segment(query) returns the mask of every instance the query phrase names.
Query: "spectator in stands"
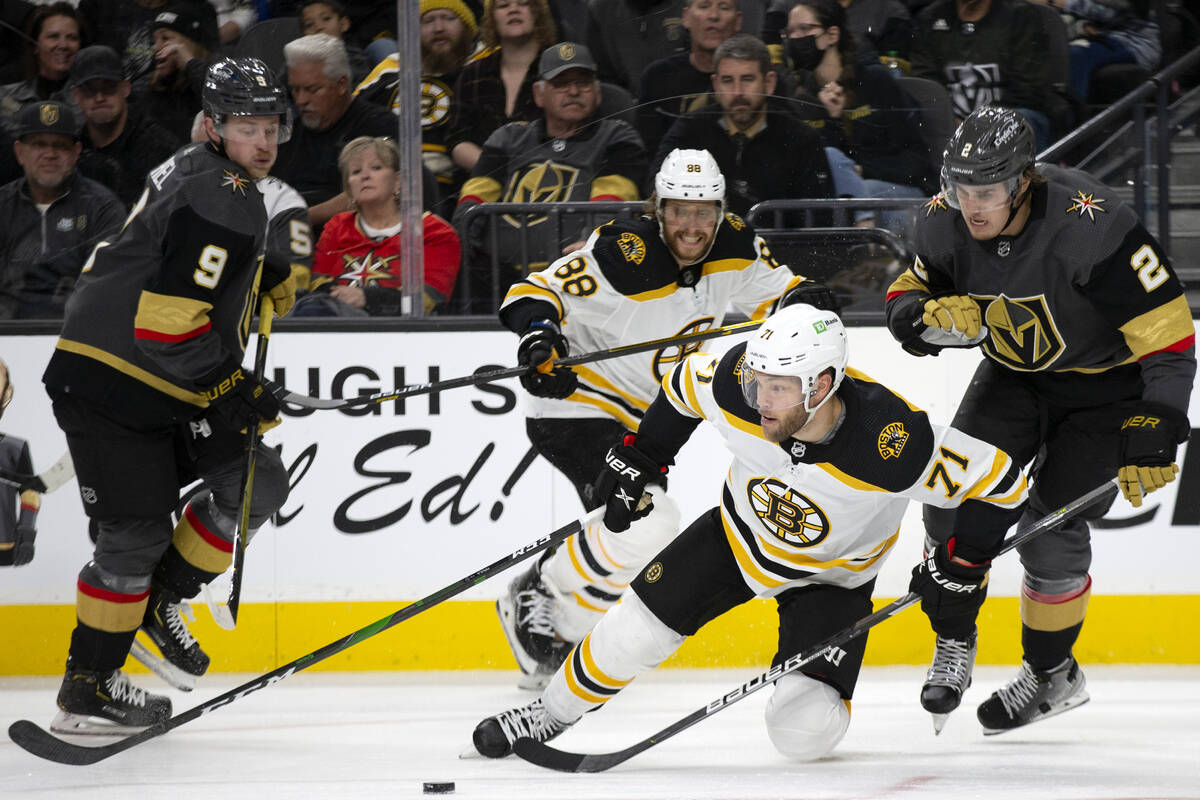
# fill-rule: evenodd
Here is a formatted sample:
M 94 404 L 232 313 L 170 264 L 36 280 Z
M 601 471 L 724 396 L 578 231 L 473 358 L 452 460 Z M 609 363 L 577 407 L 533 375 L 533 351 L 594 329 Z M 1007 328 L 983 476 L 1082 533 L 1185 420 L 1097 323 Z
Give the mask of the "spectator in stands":
M 776 82 L 766 45 L 751 35 L 738 33 L 721 44 L 714 55 L 715 71 L 712 81 L 716 102 L 676 120 L 661 143 L 648 175 L 654 176 L 667 154 L 674 149 L 703 149 L 712 154 L 727 181 L 726 206 L 732 212 L 744 216 L 754 204 L 765 200 L 789 198 L 831 198 L 835 196 L 831 171 L 818 133 L 788 111 L 787 102 L 771 96 Z
M 475 17 L 462 0 L 422 0 L 420 8 L 422 71 L 421 95 L 422 153 L 424 166 L 434 174 L 438 183 L 439 196 L 435 207 L 440 214 L 448 207 L 451 213 L 467 171 L 456 165 L 449 155 L 448 139 L 455 85 L 474 46 L 477 29 Z M 400 114 L 396 99 L 400 71 L 399 54 L 394 52 L 376 66 L 355 91 L 355 96 Z
M 636 132 L 628 123 L 615 119 L 592 119 L 602 99 L 596 64 L 587 48 L 567 41 L 547 48 L 540 57 L 533 98 L 543 114 L 531 123 L 508 123 L 490 136 L 463 190 L 454 219 L 458 231 L 466 225 L 467 209 L 485 202 L 632 201 L 638 198 L 638 185 L 645 175 L 646 153 Z M 464 300 L 468 313 L 494 313 L 508 286 L 528 272 L 541 269 L 580 242 L 583 222 L 565 221 L 557 239 L 553 224 L 540 215 L 510 215 L 492 220 L 497 229 L 499 252 L 488 253 L 487 217 L 477 212 L 470 223 L 466 246 L 470 248 L 469 292 Z M 493 276 L 491 262 L 498 264 L 500 272 Z M 521 228 L 531 229 L 524 243 Z
M 79 0 L 79 15 L 92 39 L 91 43 L 107 45 L 122 55 L 125 77 L 134 82 L 136 92 L 137 80 L 154 72 L 156 49 L 154 35 L 158 15 L 168 8 L 168 0 Z M 191 15 L 201 20 L 201 32 L 191 36 L 210 50 L 215 48 L 219 41 L 216 10 L 205 0 L 172 0 L 171 7 L 186 6 Z
M 686 52 L 687 47 L 682 15 L 685 0 L 590 0 L 585 42 L 596 57 L 601 80 L 622 86 L 640 99 L 640 78 L 652 61 L 681 52 Z
M 76 103 L 81 110 L 84 126 L 81 136 L 82 152 L 79 163 L 79 172 L 108 186 L 128 208 L 141 196 L 146 176 L 152 168 L 168 158 L 184 143 L 150 117 L 129 105 L 131 83 L 124 78 L 120 56 L 108 46 L 94 45 L 80 50 L 71 68 L 71 83 Z
M 207 0 L 213 7 L 216 14 L 219 42 L 222 46 L 236 42 L 240 37 L 259 17 L 253 0 Z
M 910 57 L 914 34 L 913 20 L 909 11 L 899 0 L 837 0 L 845 10 L 845 27 L 853 36 L 859 51 L 865 58 L 892 55 L 907 62 Z
M 1047 37 L 1038 14 L 1025 0 L 935 0 L 918 15 L 911 63 L 912 75 L 932 79 L 946 86 L 951 96 L 956 118 L 960 121 L 976 108 L 1002 104 L 1020 112 L 1033 126 L 1039 152 L 1052 141 L 1050 114 L 1053 94 L 1043 62 L 1047 46 Z
M 34 101 L 54 99 L 71 104 L 68 78 L 71 62 L 81 45 L 81 28 L 75 8 L 65 1 L 37 7 L 30 17 L 27 30 L 30 40 L 26 47 L 25 80 L 0 86 L 0 125 L 12 131 L 15 125 L 15 118 L 20 108 Z
M 717 46 L 741 29 L 742 17 L 738 0 L 685 0 L 681 22 L 689 35 L 690 49 L 652 62 L 641 75 L 639 102 L 637 115 L 638 129 L 649 152 L 657 152 L 658 144 L 676 119 L 711 102 L 713 58 Z
M 0 0 L 0 86 L 21 80 L 24 73 L 20 57 L 25 48 L 26 40 L 25 30 L 28 17 L 36 6 L 24 0 Z
M 483 144 L 492 133 L 505 123 L 535 119 L 539 113 L 533 98 L 533 84 L 537 77 L 537 62 L 541 52 L 557 41 L 556 29 L 546 0 L 487 0 L 482 20 L 480 35 L 484 49 L 469 62 L 459 77 L 452 100 L 450 128 L 446 139 L 453 161 L 463 169 L 471 172 L 481 154 Z
M 799 96 L 804 101 L 796 106 L 796 112 L 821 133 L 824 144 L 851 159 L 864 184 L 855 196 L 898 198 L 930 197 L 937 192 L 937 182 L 926 144 L 919 133 L 920 117 L 913 101 L 905 95 L 889 71 L 871 53 L 864 57 L 857 56 L 856 42 L 846 27 L 846 11 L 837 0 L 800 0 L 790 8 L 784 43 L 789 62 L 806 75 Z M 897 230 L 912 216 L 904 212 L 884 212 L 881 226 Z
M 302 35 L 310 35 L 324 33 L 341 40 L 346 49 L 347 57 L 351 70 L 351 82 L 357 86 L 371 71 L 372 64 L 363 48 L 345 37 L 351 23 L 340 0 L 302 0 L 299 6 L 299 18 Z
M 133 92 L 134 101 L 151 118 L 157 121 L 177 140 L 187 140 L 195 113 L 201 108 L 201 94 L 210 52 L 210 43 L 205 40 L 205 22 L 190 3 L 178 3 L 161 10 L 153 21 L 154 71 L 135 82 Z
M 1150 73 L 1157 68 L 1162 55 L 1162 44 L 1157 20 L 1150 18 L 1148 1 L 1131 0 L 1030 0 L 1046 3 L 1057 10 L 1074 18 L 1071 29 L 1073 35 L 1070 53 L 1070 87 L 1081 101 L 1087 102 L 1092 74 L 1102 67 L 1114 64 L 1135 64 Z
M 345 146 L 337 162 L 353 209 L 334 216 L 325 226 L 315 250 L 310 293 L 299 300 L 293 314 L 300 316 L 397 316 L 402 313 L 403 285 L 399 239 L 404 217 L 398 201 L 402 176 L 399 171 L 399 154 L 393 140 L 360 136 Z M 424 276 L 424 308 L 427 313 L 443 307 L 454 286 L 460 262 L 459 237 L 452 227 L 442 218 L 427 212 L 423 218 Z
M 350 69 L 343 41 L 327 34 L 316 34 L 295 39 L 284 47 L 289 86 L 298 117 L 289 141 L 281 145 L 273 173 L 299 191 L 309 205 L 309 220 L 315 232 L 336 214 L 349 209 L 349 200 L 343 189 L 337 164 L 342 148 L 351 140 L 360 136 L 396 137 L 395 117 L 387 111 L 351 96 Z
M 59 318 L 79 273 L 96 243 L 118 230 L 127 213 L 118 199 L 105 186 L 77 174 L 75 167 L 81 150 L 75 113 L 69 105 L 53 100 L 35 102 L 23 107 L 17 116 L 15 152 L 25 176 L 0 187 L 0 310 L 0 318 Z

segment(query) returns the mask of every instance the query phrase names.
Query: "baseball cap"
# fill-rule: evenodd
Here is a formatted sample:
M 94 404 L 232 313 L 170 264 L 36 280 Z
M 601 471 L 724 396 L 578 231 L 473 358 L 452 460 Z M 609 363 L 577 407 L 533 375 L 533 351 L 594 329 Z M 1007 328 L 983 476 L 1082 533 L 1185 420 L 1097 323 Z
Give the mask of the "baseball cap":
M 103 80 L 120 81 L 124 79 L 121 57 L 112 48 L 102 45 L 94 45 L 79 50 L 75 56 L 70 69 L 70 82 L 72 87 L 76 87 L 90 80 Z
M 539 62 L 539 79 L 544 80 L 550 80 L 561 73 L 569 69 L 580 68 L 596 73 L 597 67 L 588 48 L 583 45 L 572 42 L 561 42 L 545 49 L 541 55 Z
M 44 133 L 65 135 L 73 139 L 79 139 L 79 132 L 74 112 L 69 105 L 56 101 L 38 101 L 27 104 L 20 109 L 16 116 L 16 135 L 19 140 L 29 135 Z

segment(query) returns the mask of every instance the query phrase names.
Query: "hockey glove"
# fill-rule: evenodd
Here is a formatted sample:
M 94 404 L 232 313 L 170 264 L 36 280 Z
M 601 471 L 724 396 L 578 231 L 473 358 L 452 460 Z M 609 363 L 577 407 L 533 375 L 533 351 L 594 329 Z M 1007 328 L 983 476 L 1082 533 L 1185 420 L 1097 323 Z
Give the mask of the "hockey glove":
M 295 304 L 298 284 L 297 271 L 292 269 L 291 264 L 273 265 L 269 262 L 264 262 L 263 272 L 260 284 L 260 288 L 270 297 L 274 305 L 274 316 L 283 317 L 289 313 Z
M 965 295 L 948 295 L 929 299 L 924 302 L 922 321 L 926 326 L 938 328 L 947 332 L 959 334 L 969 341 L 978 336 L 981 328 L 981 314 L 979 306 L 975 300 Z
M 610 531 L 619 532 L 627 530 L 632 522 L 647 516 L 653 507 L 652 496 L 645 491 L 647 485 L 654 482 L 664 486 L 667 467 L 659 465 L 635 447 L 636 436 L 632 433 L 625 436 L 621 444 L 615 445 L 607 453 L 605 466 L 596 480 L 593 488 L 595 498 L 606 505 L 604 524 Z
M 921 595 L 921 608 L 928 617 L 934 631 L 941 636 L 951 638 L 965 638 L 974 630 L 976 617 L 986 597 L 990 560 L 979 563 L 965 563 L 953 558 L 956 540 L 952 538 L 946 543 L 939 545 L 913 569 L 908 591 Z
M 548 319 L 534 320 L 520 339 L 517 354 L 518 365 L 529 367 L 528 372 L 520 377 L 521 385 L 534 396 L 558 399 L 566 398 L 574 392 L 578 383 L 578 375 L 568 367 L 554 367 L 554 359 L 568 355 L 568 343 L 561 333 L 558 324 Z
M 279 414 L 280 408 L 279 401 L 267 386 L 257 380 L 252 373 L 244 369 L 241 364 L 230 358 L 217 373 L 220 377 L 213 381 L 210 387 L 205 392 L 209 402 L 209 414 L 215 416 L 233 430 L 245 430 L 249 425 L 273 421 Z
M 1135 508 L 1141 506 L 1144 496 L 1172 482 L 1179 470 L 1175 460 L 1177 444 L 1188 439 L 1189 424 L 1185 416 L 1174 408 L 1159 403 L 1147 403 L 1143 412 L 1129 417 L 1123 421 L 1121 428 L 1122 440 L 1117 482 L 1123 495 Z
M 798 303 L 808 304 L 818 309 L 840 313 L 841 307 L 836 294 L 833 290 L 821 283 L 810 280 L 806 280 L 787 291 L 779 298 L 776 310 Z

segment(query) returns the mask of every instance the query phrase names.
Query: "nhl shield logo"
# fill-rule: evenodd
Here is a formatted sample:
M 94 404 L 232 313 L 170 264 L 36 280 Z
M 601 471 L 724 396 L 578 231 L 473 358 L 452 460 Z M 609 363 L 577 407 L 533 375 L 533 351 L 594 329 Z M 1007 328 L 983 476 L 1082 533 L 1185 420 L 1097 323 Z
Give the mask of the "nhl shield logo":
M 1064 349 L 1063 341 L 1043 295 L 1012 299 L 1003 294 L 993 299 L 979 298 L 984 320 L 990 334 L 983 344 L 986 355 L 1003 364 L 1020 371 L 1035 371 L 1045 369 L 1061 355 Z
M 997 246 L 997 254 L 1001 257 L 1005 257 L 1009 255 L 1011 251 L 1011 241 L 1007 239 L 1001 239 Z

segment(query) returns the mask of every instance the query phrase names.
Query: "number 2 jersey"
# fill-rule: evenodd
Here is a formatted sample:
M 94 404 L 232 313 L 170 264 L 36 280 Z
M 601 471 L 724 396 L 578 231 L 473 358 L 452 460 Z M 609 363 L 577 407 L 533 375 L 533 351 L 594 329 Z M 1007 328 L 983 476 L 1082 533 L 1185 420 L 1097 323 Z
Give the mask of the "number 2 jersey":
M 117 235 L 95 247 L 67 303 L 63 329 L 43 378 L 48 387 L 76 394 L 142 424 L 169 423 L 194 417 L 207 403 L 202 390 L 228 358 L 242 359 L 264 254 L 267 219 L 263 197 L 254 181 L 241 168 L 203 143 L 183 148 L 149 173 L 145 190 Z
M 511 286 L 499 310 L 501 321 L 511 330 L 522 334 L 534 319 L 550 319 L 560 323 L 572 356 L 719 327 L 730 307 L 754 320 L 764 317 L 781 294 L 804 280 L 777 264 L 762 240 L 741 218 L 728 213 L 718 228 L 712 248 L 703 261 L 681 269 L 660 236 L 658 222 L 651 217 L 611 222 L 594 230 L 583 247 Z M 635 431 L 667 371 L 702 344 L 697 342 L 573 366 L 579 377 L 578 389 L 564 401 L 530 397 L 527 409 L 531 417 L 611 417 Z
M 793 586 L 817 583 L 853 588 L 873 580 L 898 538 L 901 521 L 910 500 L 940 507 L 963 507 L 958 524 L 974 543 L 997 544 L 1017 517 L 1028 493 L 1024 473 L 1005 452 L 952 428 L 930 423 L 926 413 L 858 371 L 849 368 L 836 396 L 843 402 L 844 417 L 831 436 L 819 444 L 790 439 L 778 444 L 764 438 L 759 414 L 744 401 L 739 379 L 746 346 L 743 342 L 722 355 L 694 354 L 670 372 L 637 437 L 637 447 L 660 463 L 668 464 L 702 419 L 712 423 L 734 457 L 721 493 L 720 512 L 726 538 L 747 585 L 761 596 L 771 596 Z

